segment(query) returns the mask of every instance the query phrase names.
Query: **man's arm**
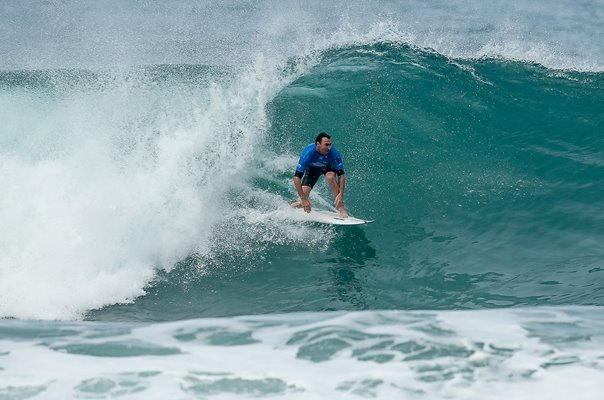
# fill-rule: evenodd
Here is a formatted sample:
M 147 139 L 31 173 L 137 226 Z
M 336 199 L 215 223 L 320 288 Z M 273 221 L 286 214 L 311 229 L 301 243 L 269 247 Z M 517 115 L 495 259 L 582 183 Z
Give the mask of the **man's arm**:
M 338 210 L 344 207 L 343 196 L 344 198 L 345 181 L 346 181 L 344 173 L 338 176 L 338 185 L 339 191 L 337 196 L 336 197 L 335 202 L 335 206 Z
M 301 182 L 301 178 L 297 172 L 293 179 L 295 187 L 298 193 L 300 199 L 300 203 L 306 212 L 310 212 L 311 210 L 311 204 L 309 200 L 308 199 L 308 194 L 304 192 Z
M 297 191 L 299 198 L 302 200 L 306 198 L 306 196 L 303 191 L 301 182 L 301 178 L 297 175 L 295 175 L 293 179 L 295 187 Z

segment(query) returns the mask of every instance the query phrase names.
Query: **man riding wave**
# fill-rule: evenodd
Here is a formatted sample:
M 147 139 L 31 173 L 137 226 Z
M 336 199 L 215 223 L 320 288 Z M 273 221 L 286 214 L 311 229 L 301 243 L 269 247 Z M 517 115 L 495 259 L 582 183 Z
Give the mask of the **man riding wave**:
M 327 133 L 323 132 L 316 137 L 315 142 L 308 145 L 303 150 L 296 168 L 293 180 L 300 199 L 301 200 L 291 203 L 292 207 L 302 207 L 307 213 L 311 211 L 312 206 L 309 200 L 309 194 L 321 175 L 324 175 L 335 197 L 335 206 L 342 218 L 348 218 L 348 213 L 344 205 L 343 198 L 345 183 L 344 167 L 340 153 L 332 144 L 331 137 Z

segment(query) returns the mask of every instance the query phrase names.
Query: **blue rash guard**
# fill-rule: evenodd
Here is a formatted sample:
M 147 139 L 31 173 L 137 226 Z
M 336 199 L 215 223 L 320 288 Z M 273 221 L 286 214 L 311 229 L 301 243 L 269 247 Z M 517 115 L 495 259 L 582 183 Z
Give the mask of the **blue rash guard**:
M 340 153 L 335 147 L 331 147 L 330 151 L 327 155 L 323 155 L 316 151 L 316 143 L 312 143 L 307 146 L 303 150 L 296 168 L 295 176 L 304 177 L 302 184 L 304 185 L 313 187 L 320 175 L 324 174 L 331 171 L 335 172 L 339 176 L 344 174 L 344 167 Z

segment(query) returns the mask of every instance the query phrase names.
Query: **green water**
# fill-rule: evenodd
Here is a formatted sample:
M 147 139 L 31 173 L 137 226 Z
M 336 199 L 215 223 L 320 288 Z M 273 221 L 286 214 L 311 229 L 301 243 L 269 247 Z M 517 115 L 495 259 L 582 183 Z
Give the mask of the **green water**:
M 191 257 L 154 282 L 134 304 L 113 307 L 88 315 L 93 319 L 164 319 L 300 311 L 391 309 L 464 309 L 548 305 L 602 305 L 603 206 L 604 148 L 603 127 L 604 81 L 602 74 L 549 70 L 539 65 L 498 60 L 455 60 L 404 46 L 382 44 L 331 50 L 323 54 L 320 63 L 285 88 L 269 103 L 270 129 L 251 166 L 246 190 L 236 193 L 235 207 L 249 207 L 255 200 L 248 192 L 267 192 L 288 199 L 293 195 L 290 179 L 299 151 L 321 130 L 329 131 L 345 160 L 347 180 L 346 200 L 352 214 L 377 220 L 368 227 L 339 228 L 311 227 L 312 240 L 279 240 L 270 224 L 251 225 L 236 219 L 226 221 L 215 236 L 216 251 L 211 258 Z M 320 184 L 316 191 L 324 201 L 331 201 L 326 185 Z M 292 167 L 270 164 L 274 159 L 286 156 Z

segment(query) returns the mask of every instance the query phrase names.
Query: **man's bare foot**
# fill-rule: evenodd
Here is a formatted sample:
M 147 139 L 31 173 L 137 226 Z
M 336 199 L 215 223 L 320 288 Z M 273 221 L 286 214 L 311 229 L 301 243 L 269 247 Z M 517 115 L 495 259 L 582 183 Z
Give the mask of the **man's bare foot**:
M 291 203 L 290 202 L 290 206 L 293 208 L 301 208 L 302 206 L 301 202 L 299 201 L 295 201 Z
M 347 212 L 346 208 L 342 208 L 338 210 L 341 218 L 348 218 L 349 216 L 348 212 Z

